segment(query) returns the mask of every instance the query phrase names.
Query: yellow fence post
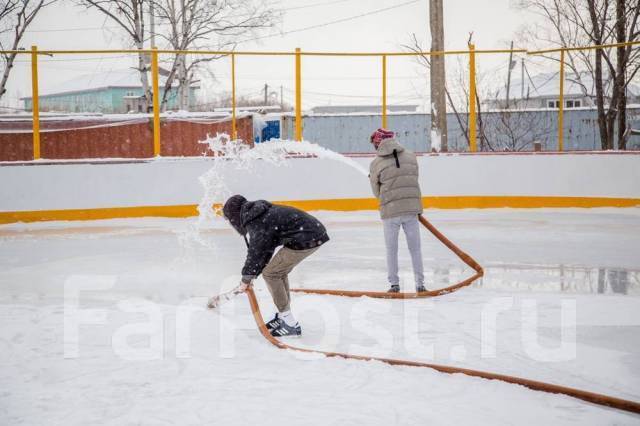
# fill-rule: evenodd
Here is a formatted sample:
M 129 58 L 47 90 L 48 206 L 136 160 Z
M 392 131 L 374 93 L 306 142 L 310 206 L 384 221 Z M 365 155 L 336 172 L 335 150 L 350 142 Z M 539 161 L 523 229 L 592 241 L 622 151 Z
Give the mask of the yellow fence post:
M 295 97 L 295 141 L 302 141 L 302 116 L 301 75 L 301 49 L 296 47 L 295 52 L 295 85 L 296 83 L 295 90 L 296 90 Z
M 237 132 L 236 109 L 236 91 L 235 68 L 235 55 L 233 52 L 231 55 L 231 69 L 232 91 L 232 95 L 231 104 L 232 110 L 232 132 L 231 139 L 236 141 L 237 137 Z
M 469 132 L 470 152 L 477 152 L 476 116 L 476 80 L 475 57 L 475 44 L 469 44 L 469 117 Z
M 153 101 L 153 138 L 154 156 L 158 157 L 161 153 L 160 136 L 160 118 L 159 85 L 159 77 L 158 56 L 157 47 L 152 47 L 152 79 Z
M 386 129 L 387 127 L 387 84 L 386 86 L 387 80 L 386 71 L 387 57 L 386 55 L 382 55 L 382 127 Z
M 33 45 L 31 49 L 32 85 L 32 121 L 33 143 L 33 159 L 37 160 L 41 158 L 40 145 L 40 134 L 39 111 L 38 75 L 37 52 L 37 46 Z
M 559 98 L 558 121 L 558 150 L 563 152 L 563 123 L 564 101 L 564 76 L 565 51 L 564 49 L 560 51 L 560 62 L 559 85 Z

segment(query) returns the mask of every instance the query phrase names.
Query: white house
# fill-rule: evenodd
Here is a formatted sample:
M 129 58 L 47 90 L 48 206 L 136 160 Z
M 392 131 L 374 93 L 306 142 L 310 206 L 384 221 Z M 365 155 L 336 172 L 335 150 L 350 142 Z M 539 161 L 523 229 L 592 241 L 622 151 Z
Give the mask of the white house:
M 559 105 L 559 95 L 560 91 L 559 72 L 539 74 L 523 80 L 513 80 L 509 92 L 509 108 L 525 109 L 535 109 L 544 108 L 557 109 Z M 566 109 L 595 106 L 595 86 L 592 77 L 588 72 L 577 75 L 572 73 L 566 73 L 564 84 L 564 108 Z M 506 89 L 504 85 L 494 94 L 482 102 L 487 109 L 503 109 L 507 108 L 506 95 Z M 640 86 L 629 84 L 628 89 L 628 104 L 640 103 Z M 605 92 L 609 89 L 610 84 L 605 84 Z

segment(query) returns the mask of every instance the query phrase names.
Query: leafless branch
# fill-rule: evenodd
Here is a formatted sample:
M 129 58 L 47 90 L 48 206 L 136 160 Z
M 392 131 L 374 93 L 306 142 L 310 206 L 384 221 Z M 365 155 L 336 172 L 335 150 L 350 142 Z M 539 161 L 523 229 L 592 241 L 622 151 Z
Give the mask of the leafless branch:
M 280 16 L 277 11 L 267 6 L 259 0 L 151 0 L 161 29 L 155 33 L 172 50 L 190 50 L 196 47 L 214 49 L 234 49 L 236 40 L 241 36 L 254 33 L 273 26 Z M 187 108 L 188 90 L 200 66 L 219 58 L 221 56 L 195 57 L 179 54 L 171 60 L 171 67 L 165 83 L 162 98 L 162 105 L 166 107 L 170 92 L 174 89 L 176 81 L 180 108 Z
M 25 32 L 39 12 L 44 8 L 55 2 L 57 0 L 5 0 L 0 7 L 0 35 L 5 34 L 10 34 L 8 37 L 8 43 L 0 43 L 0 47 L 5 51 L 5 46 L 12 51 L 18 50 Z M 3 64 L 2 76 L 0 80 L 0 99 L 6 92 L 6 87 L 17 53 L 3 53 L 0 57 Z

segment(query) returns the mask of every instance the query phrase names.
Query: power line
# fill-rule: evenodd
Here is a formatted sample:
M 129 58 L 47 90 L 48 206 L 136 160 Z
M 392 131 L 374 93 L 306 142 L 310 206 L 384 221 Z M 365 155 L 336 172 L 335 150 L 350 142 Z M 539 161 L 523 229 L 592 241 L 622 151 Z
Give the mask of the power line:
M 304 81 L 359 81 L 363 80 L 372 81 L 381 81 L 381 77 L 304 77 Z M 235 76 L 237 81 L 248 80 L 254 80 L 261 81 L 265 80 L 282 81 L 290 81 L 294 80 L 295 76 L 289 76 L 285 77 L 279 76 L 271 76 L 247 75 L 246 76 L 239 75 Z M 420 81 L 424 80 L 424 76 L 387 76 L 387 80 L 399 80 Z M 230 76 L 224 75 L 220 77 L 226 80 L 230 80 Z
M 365 13 L 327 22 L 310 26 L 287 31 L 277 34 L 267 35 L 239 41 L 237 44 L 268 38 L 271 38 L 305 31 L 324 27 L 336 24 L 350 21 L 364 17 L 384 12 L 416 3 L 422 0 L 412 0 L 407 2 L 385 8 L 373 10 Z
M 101 27 L 85 27 L 53 29 L 28 30 L 24 32 L 31 33 L 65 32 L 87 31 L 91 31 L 109 29 L 119 29 L 123 27 L 116 25 L 107 26 L 103 24 Z M 328 5 L 348 2 L 353 0 L 333 0 L 333 1 L 318 3 L 307 5 L 286 8 L 286 11 L 298 10 Z M 238 18 L 254 15 L 249 13 L 241 14 L 226 16 L 225 19 Z M 156 23 L 155 26 L 170 26 L 170 23 Z
M 528 67 L 525 65 L 524 69 L 528 79 L 532 86 L 534 90 L 534 92 L 539 93 L 538 89 L 543 87 L 544 86 L 557 76 L 560 73 L 556 72 L 554 73 L 537 87 L 536 86 L 531 77 L 528 70 Z
M 28 30 L 24 32 L 31 33 L 38 33 L 59 32 L 67 32 L 84 31 L 88 31 L 108 29 L 113 29 L 122 28 L 119 26 L 104 26 L 99 27 L 82 27 L 74 28 L 52 29 Z
M 330 5 L 340 3 L 344 3 L 352 0 L 335 0 L 333 1 L 325 2 L 321 3 L 317 3 L 313 4 L 294 7 L 287 7 L 286 9 L 287 11 L 304 9 L 311 8 L 319 6 Z
M 307 95 L 308 94 L 319 96 L 344 97 L 342 98 L 366 98 L 379 99 L 382 97 L 379 95 L 353 95 L 332 93 L 311 91 L 305 90 L 304 89 L 303 94 Z M 398 96 L 407 92 L 413 91 L 413 88 L 409 88 L 395 93 L 387 96 L 389 98 L 393 98 Z M 284 86 L 284 90 L 291 93 L 295 91 Z
M 92 61 L 105 59 L 112 60 L 110 59 L 127 58 L 136 58 L 137 53 L 133 53 L 126 55 L 109 56 L 111 55 L 103 55 L 99 57 L 81 58 L 75 58 L 53 59 L 45 59 L 39 58 L 37 63 L 58 62 L 67 62 L 88 61 Z M 31 60 L 16 60 L 15 63 L 31 63 Z

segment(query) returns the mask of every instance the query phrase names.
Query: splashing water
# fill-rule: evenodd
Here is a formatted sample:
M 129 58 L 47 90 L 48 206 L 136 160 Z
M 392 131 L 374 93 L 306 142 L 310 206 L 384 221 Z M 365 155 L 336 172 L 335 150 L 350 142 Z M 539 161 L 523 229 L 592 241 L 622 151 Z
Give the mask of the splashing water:
M 199 143 L 207 144 L 209 150 L 219 156 L 208 171 L 198 178 L 204 190 L 204 194 L 198 206 L 199 215 L 197 220 L 189 226 L 186 232 L 178 236 L 182 247 L 191 247 L 193 243 L 210 248 L 215 248 L 214 242 L 202 238 L 201 230 L 226 227 L 222 220 L 221 208 L 223 204 L 232 194 L 225 180 L 224 169 L 229 167 L 253 173 L 255 161 L 260 160 L 275 166 L 286 166 L 292 157 L 305 156 L 334 160 L 349 166 L 366 176 L 369 172 L 359 164 L 351 159 L 340 154 L 307 141 L 298 142 L 289 140 L 273 139 L 266 143 L 256 144 L 253 148 L 239 140 L 233 140 L 226 134 L 219 134 Z

